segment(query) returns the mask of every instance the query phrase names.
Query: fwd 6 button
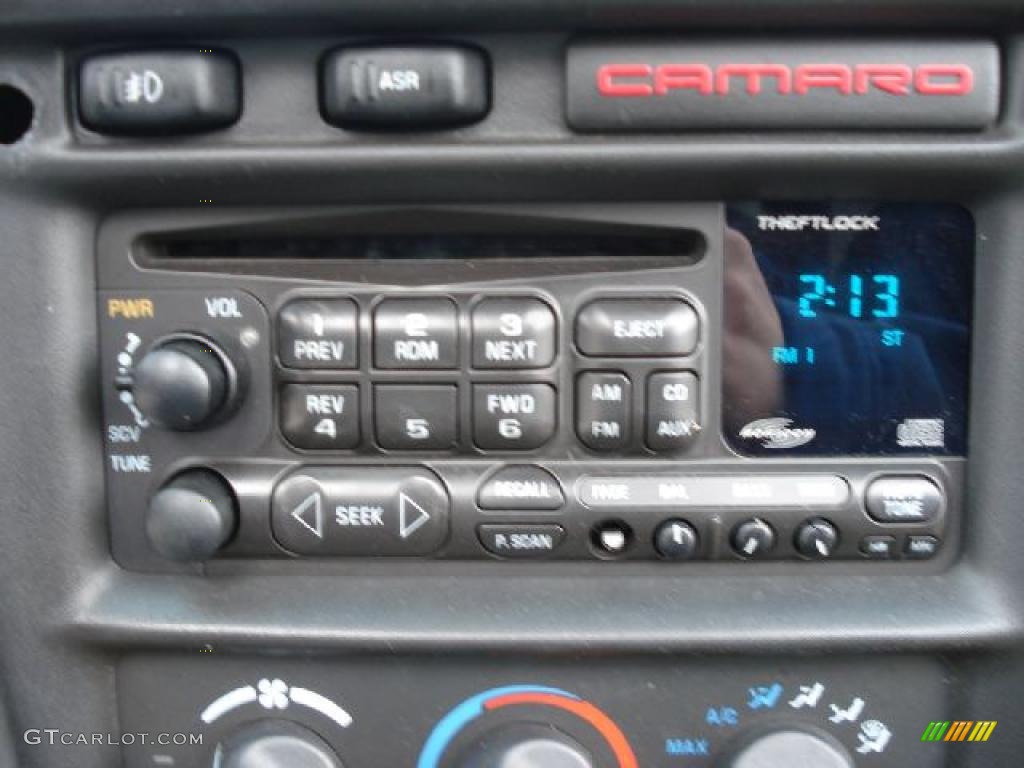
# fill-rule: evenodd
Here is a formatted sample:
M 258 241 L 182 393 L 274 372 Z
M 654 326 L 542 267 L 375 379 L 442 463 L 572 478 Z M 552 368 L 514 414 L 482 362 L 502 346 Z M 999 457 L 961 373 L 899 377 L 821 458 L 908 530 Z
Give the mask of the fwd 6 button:
M 275 538 L 286 549 L 296 554 L 311 556 L 410 556 L 432 554 L 447 537 L 450 499 L 439 479 L 426 469 L 401 467 L 310 467 L 290 476 L 281 482 L 274 491 L 272 506 L 272 527 Z

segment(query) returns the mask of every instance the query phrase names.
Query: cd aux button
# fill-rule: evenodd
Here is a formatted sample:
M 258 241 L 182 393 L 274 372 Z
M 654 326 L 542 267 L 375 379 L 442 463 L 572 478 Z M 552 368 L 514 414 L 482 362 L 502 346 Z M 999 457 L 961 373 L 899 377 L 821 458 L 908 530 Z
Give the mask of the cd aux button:
M 576 345 L 584 355 L 610 357 L 662 357 L 685 356 L 693 352 L 697 344 L 699 320 L 691 305 L 680 299 L 660 298 L 632 299 L 604 299 L 593 301 L 582 309 L 576 320 Z
M 688 372 L 661 372 L 649 376 L 646 408 L 647 428 L 647 446 L 656 451 L 671 451 L 686 448 L 695 440 L 700 431 L 699 398 L 698 380 L 695 374 Z

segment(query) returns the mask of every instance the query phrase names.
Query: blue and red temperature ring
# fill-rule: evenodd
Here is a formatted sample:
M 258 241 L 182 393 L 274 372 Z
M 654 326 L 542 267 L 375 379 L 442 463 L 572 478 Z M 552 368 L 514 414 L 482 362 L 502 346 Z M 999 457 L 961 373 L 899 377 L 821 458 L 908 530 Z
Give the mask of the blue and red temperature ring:
M 619 727 L 603 712 L 595 706 L 564 690 L 544 687 L 519 685 L 496 688 L 478 694 L 464 701 L 451 710 L 435 727 L 428 738 L 417 762 L 417 768 L 440 768 L 442 757 L 453 740 L 468 724 L 487 713 L 512 706 L 537 705 L 554 707 L 576 716 L 594 728 L 607 743 L 617 762 L 618 768 L 638 768 L 638 762 L 628 742 Z

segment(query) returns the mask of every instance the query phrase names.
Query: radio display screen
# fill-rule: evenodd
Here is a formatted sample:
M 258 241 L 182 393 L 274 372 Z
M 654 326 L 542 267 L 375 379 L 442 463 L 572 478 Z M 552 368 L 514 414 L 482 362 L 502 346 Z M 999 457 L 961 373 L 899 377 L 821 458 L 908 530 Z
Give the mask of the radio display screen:
M 723 426 L 728 443 L 740 453 L 750 455 L 965 455 L 975 230 L 970 212 L 952 204 L 818 202 L 812 203 L 742 203 L 728 206 L 725 246 L 723 365 Z

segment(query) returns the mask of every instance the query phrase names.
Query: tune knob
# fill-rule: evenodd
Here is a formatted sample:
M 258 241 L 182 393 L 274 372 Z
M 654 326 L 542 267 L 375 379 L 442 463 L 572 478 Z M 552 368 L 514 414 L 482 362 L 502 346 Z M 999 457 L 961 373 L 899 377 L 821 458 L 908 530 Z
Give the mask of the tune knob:
M 281 720 L 267 720 L 249 724 L 217 745 L 211 768 L 343 768 L 342 763 L 332 748 L 314 732 L 293 722 Z
M 803 768 L 854 768 L 854 763 L 844 747 L 827 736 L 794 728 L 782 730 L 775 730 L 746 741 L 742 747 L 734 752 L 725 764 L 725 768 L 792 768 L 796 766 Z
M 135 402 L 145 416 L 158 426 L 177 431 L 192 431 L 206 428 L 228 412 L 237 402 L 237 372 L 225 352 L 203 337 L 181 335 L 168 338 L 150 349 L 135 367 L 132 378 L 132 393 Z
M 146 533 L 151 546 L 165 558 L 184 562 L 205 560 L 221 549 L 229 540 L 237 527 L 238 515 L 236 498 L 230 486 L 217 474 L 209 470 L 193 469 L 177 475 L 154 495 L 150 501 L 146 521 Z
M 550 726 L 524 723 L 506 726 L 487 733 L 468 749 L 455 764 L 460 768 L 593 768 L 594 764 L 586 750 L 570 737 Z

